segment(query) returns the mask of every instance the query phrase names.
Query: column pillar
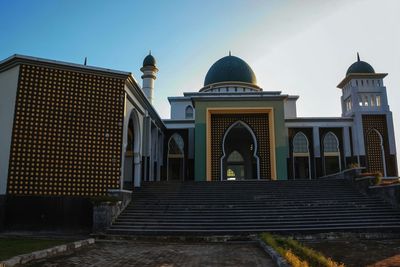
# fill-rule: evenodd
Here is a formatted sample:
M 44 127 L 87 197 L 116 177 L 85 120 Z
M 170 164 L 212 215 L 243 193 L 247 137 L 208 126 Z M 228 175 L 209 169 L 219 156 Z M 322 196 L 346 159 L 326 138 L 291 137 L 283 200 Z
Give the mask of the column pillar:
M 141 185 L 141 157 L 140 153 L 135 153 L 134 156 L 134 176 L 134 187 L 140 187 Z

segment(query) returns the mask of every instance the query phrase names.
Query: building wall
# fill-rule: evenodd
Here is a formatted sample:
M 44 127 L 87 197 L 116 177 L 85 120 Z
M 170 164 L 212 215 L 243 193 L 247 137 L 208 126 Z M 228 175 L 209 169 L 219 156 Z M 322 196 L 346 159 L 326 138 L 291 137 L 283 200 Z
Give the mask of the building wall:
M 185 115 L 186 113 L 186 109 L 188 106 L 192 106 L 193 108 L 192 102 L 190 98 L 187 98 L 187 100 L 181 100 L 181 99 L 177 101 L 172 99 L 170 99 L 171 109 L 171 119 L 186 119 Z
M 93 196 L 106 194 L 107 190 L 119 188 L 120 178 L 123 118 L 124 110 L 124 91 L 125 77 L 115 77 L 105 73 L 89 72 L 65 69 L 61 66 L 54 66 L 27 64 L 22 64 L 16 106 L 16 114 L 13 129 L 13 133 L 8 184 L 8 195 L 65 196 Z
M 289 98 L 284 101 L 284 106 L 285 118 L 296 118 L 297 116 L 297 112 L 296 105 L 297 97 L 287 97 Z
M 287 165 L 286 160 L 288 153 L 288 149 L 287 136 L 284 121 L 284 109 L 282 100 L 260 100 L 256 99 L 252 101 L 197 101 L 195 104 L 196 109 L 195 124 L 195 181 L 201 181 L 206 180 L 206 145 L 207 147 L 206 132 L 207 108 L 241 108 L 250 107 L 248 108 L 261 107 L 265 108 L 269 107 L 273 109 L 274 119 L 275 151 L 276 171 L 277 179 L 287 179 Z
M 6 71 L 0 73 L 0 123 L 1 127 L 0 134 L 0 196 L 6 193 L 8 173 L 10 152 L 12 136 L 12 131 L 14 118 L 15 104 L 16 99 L 18 82 L 19 72 L 20 67 L 17 66 Z

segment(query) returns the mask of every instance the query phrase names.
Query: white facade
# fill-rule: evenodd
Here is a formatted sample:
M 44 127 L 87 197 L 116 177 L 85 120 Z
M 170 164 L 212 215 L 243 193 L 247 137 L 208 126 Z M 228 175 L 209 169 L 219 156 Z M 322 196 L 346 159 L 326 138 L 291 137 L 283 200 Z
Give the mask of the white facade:
M 10 150 L 11 146 L 14 117 L 15 105 L 17 92 L 19 72 L 19 66 L 17 66 L 0 73 L 0 123 L 1 127 L 0 138 L 0 195 L 4 195 L 6 193 L 8 174 L 9 164 Z

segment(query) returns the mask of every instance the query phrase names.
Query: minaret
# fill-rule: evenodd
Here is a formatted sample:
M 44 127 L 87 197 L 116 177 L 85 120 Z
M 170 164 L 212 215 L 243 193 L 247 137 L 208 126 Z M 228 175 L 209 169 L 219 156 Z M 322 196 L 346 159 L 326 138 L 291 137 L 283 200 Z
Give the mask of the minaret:
M 141 77 L 143 80 L 142 89 L 144 92 L 150 103 L 152 103 L 153 97 L 154 86 L 154 82 L 156 78 L 156 74 L 158 70 L 156 66 L 156 62 L 155 58 L 151 55 L 151 50 L 148 55 L 145 58 L 143 62 L 143 66 L 140 70 L 144 73 Z
M 380 172 L 384 176 L 397 176 L 396 152 L 394 130 L 392 113 L 389 107 L 386 89 L 383 79 L 387 76 L 387 73 L 376 73 L 373 67 L 365 61 L 360 60 L 359 54 L 357 52 L 357 61 L 352 64 L 348 69 L 345 77 L 338 86 L 342 91 L 341 101 L 342 105 L 342 117 L 347 118 L 352 118 L 351 133 L 353 157 L 357 157 L 349 160 L 357 163 L 361 167 L 366 167 L 368 172 Z

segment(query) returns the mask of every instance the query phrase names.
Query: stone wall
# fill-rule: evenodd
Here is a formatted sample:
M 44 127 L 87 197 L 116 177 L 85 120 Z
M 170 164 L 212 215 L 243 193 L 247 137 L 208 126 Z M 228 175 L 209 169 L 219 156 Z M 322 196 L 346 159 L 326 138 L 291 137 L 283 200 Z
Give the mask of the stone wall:
M 92 231 L 98 233 L 106 230 L 119 215 L 127 206 L 131 202 L 132 193 L 131 191 L 123 190 L 108 190 L 108 196 L 115 197 L 119 200 L 115 203 L 107 202 L 100 203 L 99 205 L 94 205 L 93 210 L 93 224 Z
M 368 192 L 368 194 L 373 196 L 377 196 L 384 200 L 395 208 L 400 210 L 400 184 L 393 184 L 395 185 L 377 186 L 370 186 Z
M 372 180 L 376 178 L 373 176 L 361 177 L 357 178 L 358 174 L 354 173 L 351 175 L 346 175 L 345 179 L 350 182 L 353 187 L 363 194 L 366 195 L 380 198 L 389 204 L 396 209 L 400 209 L 400 184 L 384 185 L 372 185 Z

